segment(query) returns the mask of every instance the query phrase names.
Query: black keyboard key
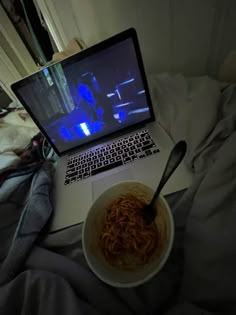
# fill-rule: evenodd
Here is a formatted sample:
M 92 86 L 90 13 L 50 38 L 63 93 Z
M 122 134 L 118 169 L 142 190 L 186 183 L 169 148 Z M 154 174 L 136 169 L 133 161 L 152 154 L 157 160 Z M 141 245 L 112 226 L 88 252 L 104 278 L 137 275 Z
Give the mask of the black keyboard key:
M 146 156 L 152 155 L 152 151 L 150 150 L 148 150 L 144 153 L 146 153 Z
M 91 157 L 88 157 L 87 160 L 87 162 L 90 162 L 91 161 Z
M 129 156 L 134 155 L 134 151 L 130 151 L 128 152 Z
M 87 163 L 84 163 L 83 166 L 85 169 L 87 167 Z
M 104 154 L 98 154 L 98 156 L 100 159 L 103 155 Z
M 72 164 L 67 166 L 67 170 L 73 170 L 74 169 L 74 165 Z
M 110 156 L 115 157 L 117 156 L 117 153 L 111 153 L 113 154 Z
M 155 145 L 154 143 L 147 145 L 142 147 L 142 151 L 145 151 L 150 149 L 156 146 Z
M 124 151 L 126 154 L 129 150 L 130 149 L 126 147 L 124 150 Z
M 64 183 L 64 185 L 66 185 L 70 183 L 70 179 L 66 179 Z
M 124 164 L 131 162 L 131 158 L 129 157 L 125 158 L 124 158 L 123 162 L 124 160 Z
M 136 156 L 138 155 L 132 155 L 131 157 L 134 162 L 135 159 L 136 161 L 138 157 Z
M 108 159 L 107 161 L 106 159 L 103 163 L 104 165 L 108 165 L 109 163 Z
M 97 164 L 97 168 L 101 167 L 102 165 L 102 163 L 100 162 L 98 163 Z
M 113 150 L 112 148 L 110 151 L 111 154 L 115 152 L 114 148 Z
M 111 155 L 109 153 L 106 157 L 106 159 L 110 159 L 111 157 Z
M 147 140 L 149 141 L 143 141 L 143 145 L 145 146 L 153 143 L 154 142 Z
M 155 149 L 154 151 L 153 149 L 153 153 L 157 153 L 161 151 L 159 149 Z
M 76 181 L 76 177 L 72 177 L 74 178 L 71 178 L 70 183 L 72 183 Z
M 114 168 L 122 165 L 122 161 L 117 161 L 115 162 L 107 165 L 95 170 L 92 170 L 91 173 L 92 176 L 105 171 L 110 170 Z
M 88 166 L 90 166 L 94 163 L 91 161 L 89 163 L 88 161 Z
M 137 153 L 140 153 L 142 151 L 140 150 L 142 149 L 138 148 L 134 150 L 136 154 Z
M 115 162 L 115 160 L 116 159 L 112 158 L 108 161 L 111 163 Z
M 105 156 L 109 154 L 109 152 L 107 151 L 105 152 L 104 153 Z
M 75 170 L 74 166 L 73 168 L 68 169 L 66 173 L 66 174 L 70 174 L 74 172 Z
M 92 165 L 91 167 L 91 171 L 92 170 L 96 169 L 96 165 Z
M 124 151 L 119 150 L 117 153 L 121 155 L 123 152 Z
M 103 155 L 100 159 L 100 161 L 104 161 L 105 159 L 105 157 Z
M 84 179 L 90 176 L 90 173 L 87 172 L 83 174 L 83 179 Z
M 82 180 L 83 176 L 82 178 L 82 175 L 78 175 L 80 176 L 77 176 L 76 180 L 77 178 L 77 181 Z
M 117 161 L 121 160 L 121 156 L 118 156 L 115 158 L 116 160 Z
M 128 156 L 127 152 L 126 154 L 125 152 L 122 156 L 123 158 L 127 158 Z
M 84 170 L 85 172 L 89 172 L 90 171 L 90 167 L 86 167 Z
M 84 172 L 84 170 L 82 168 L 80 171 L 79 169 L 79 174 L 83 174 Z
M 126 147 L 127 146 L 123 144 L 122 146 L 121 144 L 121 149 L 125 149 Z
M 120 151 L 120 147 L 119 146 L 115 148 L 116 153 L 117 152 Z
M 137 148 L 135 146 L 131 146 L 130 148 L 131 150 L 135 150 Z
M 143 144 L 139 143 L 136 145 L 138 149 L 139 148 L 143 146 L 141 145 Z
M 74 171 L 74 172 L 67 174 L 66 174 L 69 178 L 73 178 L 72 177 L 77 175 L 77 171 Z
M 147 156 L 145 154 L 141 154 L 140 156 L 139 154 L 139 159 L 145 158 Z

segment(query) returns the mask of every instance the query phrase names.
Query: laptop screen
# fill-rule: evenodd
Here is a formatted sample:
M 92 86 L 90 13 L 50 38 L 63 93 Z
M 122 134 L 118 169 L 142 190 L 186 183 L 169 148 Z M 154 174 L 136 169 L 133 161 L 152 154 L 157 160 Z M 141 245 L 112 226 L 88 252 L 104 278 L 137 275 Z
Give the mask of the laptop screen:
M 120 36 L 117 40 L 105 41 L 106 45 L 99 48 L 99 44 L 90 49 L 72 56 L 58 63 L 53 64 L 46 68 L 14 84 L 12 88 L 21 101 L 58 153 L 61 154 L 103 137 L 139 123 L 152 120 L 153 116 L 150 98 L 148 94 L 146 80 L 141 61 L 137 54 L 138 46 L 136 48 L 133 36 L 127 36 L 123 40 Z

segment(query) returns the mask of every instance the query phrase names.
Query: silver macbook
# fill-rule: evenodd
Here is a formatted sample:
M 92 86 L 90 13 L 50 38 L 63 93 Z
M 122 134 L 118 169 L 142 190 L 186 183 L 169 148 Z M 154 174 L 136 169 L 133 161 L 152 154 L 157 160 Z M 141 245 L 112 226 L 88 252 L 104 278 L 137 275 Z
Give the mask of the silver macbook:
M 47 139 L 58 156 L 55 179 L 54 199 L 55 209 L 51 230 L 56 230 L 82 222 L 85 218 L 89 208 L 94 200 L 106 189 L 117 182 L 128 180 L 135 180 L 140 181 L 154 188 L 157 186 L 174 143 L 156 122 L 154 112 L 158 113 L 158 104 L 152 105 L 137 37 L 135 29 L 129 29 L 77 54 L 49 66 L 13 84 L 12 89 Z M 191 181 L 191 175 L 182 163 L 165 187 L 163 193 L 168 194 L 188 187 Z

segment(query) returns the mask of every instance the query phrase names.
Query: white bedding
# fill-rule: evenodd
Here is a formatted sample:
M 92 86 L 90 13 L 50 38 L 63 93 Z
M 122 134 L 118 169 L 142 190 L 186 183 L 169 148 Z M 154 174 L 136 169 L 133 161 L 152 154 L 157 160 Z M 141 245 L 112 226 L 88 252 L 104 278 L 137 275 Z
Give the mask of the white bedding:
M 0 119 L 0 170 L 15 164 L 20 160 L 16 153 L 23 151 L 27 147 L 30 142 L 31 138 L 39 132 L 38 128 L 36 126 L 25 110 L 19 110 L 9 113 L 8 115 Z
M 235 105 L 236 97 L 233 83 L 228 86 L 206 76 L 204 77 L 187 78 L 180 74 L 176 75 L 162 74 L 163 75 L 152 76 L 150 82 L 151 92 L 154 106 L 156 107 L 157 119 L 162 126 L 167 131 L 174 141 L 185 139 L 188 144 L 187 164 L 195 172 L 200 172 L 210 164 L 214 158 L 214 153 L 228 136 L 232 133 L 235 127 L 236 108 Z
M 180 76 L 161 75 L 151 79 L 153 99 L 158 109 L 158 119 L 174 140 L 185 139 L 189 146 L 187 161 L 195 173 L 193 184 L 171 204 L 175 221 L 175 238 L 174 247 L 165 266 L 159 274 L 147 283 L 134 289 L 114 289 L 98 280 L 86 264 L 81 243 L 81 233 L 82 225 L 76 225 L 69 229 L 53 233 L 45 242 L 27 249 L 27 254 L 22 261 L 22 266 L 16 268 L 25 271 L 19 273 L 17 277 L 0 287 L 0 304 L 5 314 L 10 314 L 12 305 L 18 305 L 22 314 L 37 313 L 39 309 L 45 315 L 54 313 L 61 314 L 118 314 L 128 315 L 132 314 L 199 315 L 231 315 L 236 314 L 236 271 L 235 267 L 236 257 L 235 245 L 236 241 L 236 200 L 234 196 L 236 189 L 236 153 L 235 149 L 236 139 L 236 89 L 234 85 L 224 86 L 206 77 L 189 79 Z M 19 239 L 27 243 L 27 238 L 31 238 L 33 226 L 26 224 L 26 230 L 19 234 Z M 11 277 L 15 254 L 11 251 L 11 264 L 4 263 Z M 48 301 L 45 297 L 45 288 L 52 298 Z M 24 288 L 20 296 L 17 291 L 19 287 Z M 35 303 L 35 296 L 40 304 Z

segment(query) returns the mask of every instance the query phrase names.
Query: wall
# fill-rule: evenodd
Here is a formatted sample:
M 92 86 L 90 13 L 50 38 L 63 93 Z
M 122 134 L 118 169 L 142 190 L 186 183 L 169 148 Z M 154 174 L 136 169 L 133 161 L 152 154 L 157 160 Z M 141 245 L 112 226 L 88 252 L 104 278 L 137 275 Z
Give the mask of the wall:
M 0 86 L 9 96 L 14 98 L 10 89 L 10 84 L 24 76 L 37 70 L 37 68 L 31 56 L 13 26 L 5 12 L 0 3 Z
M 209 73 L 213 75 L 217 73 L 220 64 L 229 50 L 236 48 L 236 37 L 234 36 L 236 28 L 236 20 L 233 15 L 236 9 L 236 1 L 232 0 L 223 1 L 218 0 L 98 0 L 48 0 L 36 0 L 47 7 L 52 20 L 55 25 L 56 32 L 61 38 L 61 47 L 65 46 L 69 39 L 75 36 L 79 36 L 89 45 L 93 44 L 131 26 L 137 28 L 145 64 L 148 71 L 157 72 L 169 71 L 195 75 Z

